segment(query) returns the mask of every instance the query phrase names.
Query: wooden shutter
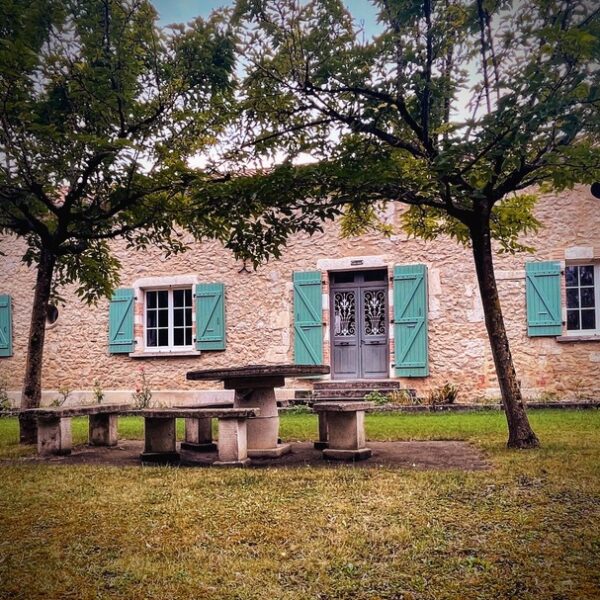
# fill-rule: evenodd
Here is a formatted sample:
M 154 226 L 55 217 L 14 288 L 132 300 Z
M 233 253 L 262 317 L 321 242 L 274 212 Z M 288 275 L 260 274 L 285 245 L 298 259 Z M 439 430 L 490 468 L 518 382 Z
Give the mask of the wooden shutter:
M 393 279 L 394 311 L 395 374 L 401 377 L 424 377 L 429 375 L 428 354 L 427 308 L 427 267 L 423 265 L 395 266 Z
M 321 365 L 323 360 L 322 290 L 321 273 L 317 271 L 310 271 L 306 272 L 294 272 L 293 277 L 294 301 L 294 358 L 295 364 L 304 365 Z
M 561 289 L 561 271 L 560 262 L 526 262 L 526 291 L 528 335 L 532 337 L 543 336 L 556 336 L 562 334 Z
M 196 313 L 196 349 L 201 350 L 225 350 L 226 346 L 225 321 L 225 293 L 224 284 L 220 283 L 212 283 L 208 284 L 197 284 L 195 289 Z
M 116 290 L 111 300 L 109 310 L 109 352 L 112 354 L 133 352 L 135 347 L 134 330 L 134 289 L 121 288 Z
M 13 352 L 12 345 L 12 310 L 11 297 L 8 295 L 0 295 L 0 357 L 7 357 L 12 356 Z

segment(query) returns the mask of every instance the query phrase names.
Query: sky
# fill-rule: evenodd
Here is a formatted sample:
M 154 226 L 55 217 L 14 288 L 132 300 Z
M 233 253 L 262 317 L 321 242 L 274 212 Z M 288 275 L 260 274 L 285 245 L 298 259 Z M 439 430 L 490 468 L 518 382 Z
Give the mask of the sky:
M 186 22 L 197 16 L 207 16 L 213 9 L 225 6 L 233 6 L 233 0 L 152 0 L 153 3 L 160 15 L 160 23 L 163 25 L 180 22 Z M 368 0 L 346 0 L 345 3 L 352 13 L 358 22 L 364 24 L 365 34 L 370 35 L 376 31 L 376 20 L 375 11 Z

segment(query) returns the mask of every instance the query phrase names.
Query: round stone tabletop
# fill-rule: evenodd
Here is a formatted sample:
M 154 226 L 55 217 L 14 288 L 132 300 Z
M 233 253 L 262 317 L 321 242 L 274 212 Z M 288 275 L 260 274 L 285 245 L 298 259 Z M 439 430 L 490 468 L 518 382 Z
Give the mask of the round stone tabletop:
M 213 369 L 195 370 L 187 372 L 186 377 L 189 380 L 221 380 L 226 381 L 234 379 L 242 379 L 268 377 L 301 377 L 308 376 L 325 375 L 330 373 L 330 367 L 325 365 L 250 365 L 245 367 L 238 367 L 219 369 Z

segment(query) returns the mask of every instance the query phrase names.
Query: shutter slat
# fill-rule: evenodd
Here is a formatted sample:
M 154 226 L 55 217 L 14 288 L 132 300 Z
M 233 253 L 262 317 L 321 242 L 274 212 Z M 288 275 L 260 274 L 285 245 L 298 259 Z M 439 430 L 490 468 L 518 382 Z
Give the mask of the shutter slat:
M 210 283 L 208 284 L 197 284 L 195 289 L 196 299 L 196 349 L 201 350 L 226 350 L 225 309 L 225 287 L 223 283 Z
M 109 308 L 109 352 L 113 354 L 133 352 L 135 348 L 134 331 L 134 290 L 127 288 L 116 289 L 111 301 Z
M 323 363 L 322 301 L 322 292 L 321 273 L 317 271 L 309 271 L 307 272 L 297 272 L 293 274 L 294 298 L 294 358 L 295 364 L 306 365 L 318 365 Z
M 405 265 L 394 267 L 394 333 L 395 355 L 395 374 L 400 377 L 424 377 L 429 375 L 427 317 L 427 269 L 425 265 Z
M 0 357 L 7 357 L 12 356 L 13 352 L 12 343 L 12 308 L 11 297 L 8 295 L 0 295 Z
M 526 262 L 526 291 L 528 336 L 533 337 L 562 335 L 561 286 L 561 268 L 559 262 L 548 261 L 546 262 Z

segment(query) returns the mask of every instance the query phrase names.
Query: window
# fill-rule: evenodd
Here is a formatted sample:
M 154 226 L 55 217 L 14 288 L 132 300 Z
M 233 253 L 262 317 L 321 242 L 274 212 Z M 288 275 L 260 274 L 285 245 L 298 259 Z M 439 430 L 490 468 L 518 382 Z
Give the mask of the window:
M 186 350 L 192 348 L 192 291 L 190 287 L 181 289 L 155 290 L 145 290 L 145 346 L 147 350 Z
M 587 334 L 600 334 L 600 264 L 586 264 L 584 265 L 567 265 L 565 269 L 566 300 L 567 310 L 567 329 L 568 333 Z

